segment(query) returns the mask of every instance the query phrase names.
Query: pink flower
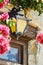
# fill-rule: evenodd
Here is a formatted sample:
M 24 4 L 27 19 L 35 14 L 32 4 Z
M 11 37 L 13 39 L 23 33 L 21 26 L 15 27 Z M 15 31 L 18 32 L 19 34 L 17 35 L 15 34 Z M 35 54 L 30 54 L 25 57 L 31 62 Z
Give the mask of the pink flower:
M 42 32 L 38 34 L 37 35 L 36 40 L 41 44 L 43 44 L 43 32 Z
M 0 54 L 3 54 L 9 51 L 10 49 L 10 44 L 9 44 L 11 40 L 9 37 L 10 32 L 9 34 L 10 31 L 9 27 L 8 27 L 5 25 L 0 24 Z
M 9 1 L 10 0 L 5 0 L 4 4 L 6 5 Z
M 0 3 L 0 8 L 3 8 L 4 6 L 4 2 Z
M 1 14 L 0 16 L 0 21 L 1 19 Z
M 10 49 L 10 44 L 3 44 L 5 45 L 0 45 L 0 54 L 3 54 L 9 51 Z
M 8 0 L 4 0 L 4 1 L 0 3 L 0 8 L 2 8 L 10 1 Z
M 7 37 L 10 33 L 9 34 L 10 30 L 9 27 L 5 26 L 7 25 L 1 25 L 0 23 L 0 31 L 1 31 L 3 36 Z
M 0 45 L 2 45 L 6 44 L 6 41 L 8 43 L 6 38 L 2 35 L 0 35 Z
M 9 16 L 7 12 L 6 12 L 1 15 L 1 19 L 4 21 L 9 18 Z
M 7 39 L 5 38 L 3 37 L 5 36 L 0 36 L 0 54 L 3 54 L 9 51 L 10 49 L 10 45 Z
M 8 28 L 5 24 L 3 28 L 2 27 L 2 32 L 3 36 L 7 36 L 11 33 L 9 33 L 10 31 L 9 26 Z

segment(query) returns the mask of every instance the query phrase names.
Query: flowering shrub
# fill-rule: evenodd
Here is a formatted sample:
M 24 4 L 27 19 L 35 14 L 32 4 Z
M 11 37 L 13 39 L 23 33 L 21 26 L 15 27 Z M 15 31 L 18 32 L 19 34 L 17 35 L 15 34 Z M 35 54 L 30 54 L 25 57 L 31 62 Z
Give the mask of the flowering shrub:
M 9 34 L 10 30 L 9 27 L 8 27 L 5 25 L 0 24 L 0 54 L 2 54 L 8 51 L 9 51 L 10 47 L 10 43 L 9 45 L 10 41 L 9 35 L 10 33 Z
M 0 0 L 0 8 L 3 8 L 9 1 L 10 0 Z
M 6 52 L 10 50 L 10 45 L 9 42 L 10 44 L 10 39 L 9 34 L 10 36 L 10 31 L 9 27 L 8 27 L 5 25 L 0 24 L 0 54 L 4 54 Z M 2 14 L 1 13 L 0 18 L 1 22 L 3 21 L 7 22 L 6 21 L 9 17 L 8 13 L 6 12 Z M 0 0 L 0 8 L 2 8 L 7 4 L 9 0 Z
M 41 44 L 43 44 L 43 32 L 42 32 L 38 34 L 36 38 L 37 41 Z

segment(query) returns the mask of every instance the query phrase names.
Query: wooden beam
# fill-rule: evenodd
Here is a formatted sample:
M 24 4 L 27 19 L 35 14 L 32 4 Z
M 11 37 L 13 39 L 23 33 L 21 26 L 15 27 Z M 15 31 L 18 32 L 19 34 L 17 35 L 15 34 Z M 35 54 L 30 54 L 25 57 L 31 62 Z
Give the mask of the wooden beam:
M 16 43 L 20 45 L 20 44 L 23 45 L 23 43 L 26 43 L 30 40 L 32 39 L 26 36 L 23 36 L 23 35 L 19 37 L 17 41 L 17 37 L 16 37 L 13 35 L 11 35 L 11 39 L 12 37 L 11 42 L 14 41 L 12 42 Z

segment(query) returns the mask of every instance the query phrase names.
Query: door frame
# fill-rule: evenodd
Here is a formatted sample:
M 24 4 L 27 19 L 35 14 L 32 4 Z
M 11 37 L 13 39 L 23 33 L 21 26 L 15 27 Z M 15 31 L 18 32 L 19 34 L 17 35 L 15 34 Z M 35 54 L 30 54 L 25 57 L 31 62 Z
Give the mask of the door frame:
M 21 65 L 28 65 L 28 43 L 17 41 L 19 40 L 12 40 L 11 43 L 13 42 L 14 43 L 22 47 L 23 49 L 23 64 Z M 14 44 L 10 44 L 13 45 L 14 45 Z
M 23 60 L 22 58 L 23 62 L 23 63 L 19 65 L 27 65 L 28 65 L 28 44 L 24 42 L 21 42 L 17 40 L 13 39 L 12 41 L 11 39 L 11 43 L 14 43 L 10 45 L 13 47 L 14 44 L 18 44 L 17 45 L 22 47 L 23 49 Z M 7 61 L 2 59 L 0 59 L 1 62 L 2 60 L 2 63 L 0 64 L 4 65 L 3 61 L 4 62 L 7 64 L 5 65 L 7 65 L 8 62 L 9 64 L 10 65 L 14 62 Z M 20 64 L 18 62 L 18 65 Z M 15 62 L 14 64 L 16 64 Z M 20 53 L 19 54 L 20 56 Z M 20 57 L 19 56 L 19 58 L 20 58 Z

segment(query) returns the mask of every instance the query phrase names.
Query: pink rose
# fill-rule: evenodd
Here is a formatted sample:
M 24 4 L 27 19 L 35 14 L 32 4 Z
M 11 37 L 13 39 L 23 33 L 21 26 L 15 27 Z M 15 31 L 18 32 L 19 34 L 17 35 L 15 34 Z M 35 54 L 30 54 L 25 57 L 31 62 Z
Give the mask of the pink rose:
M 4 6 L 4 2 L 0 3 L 0 8 L 3 8 Z
M 5 0 L 4 4 L 6 5 L 9 1 L 10 0 Z
M 0 16 L 0 21 L 1 19 L 1 14 Z
M 0 34 L 1 32 L 0 37 L 0 54 L 3 54 L 9 51 L 10 49 L 10 44 L 9 44 L 11 40 L 8 36 L 9 36 L 10 32 L 9 34 L 10 30 L 9 27 L 8 27 L 5 25 L 0 24 Z
M 37 35 L 36 40 L 41 44 L 43 44 L 43 32 L 42 32 L 38 34 Z
M 0 35 L 0 45 L 3 45 L 9 42 L 7 42 L 8 40 L 2 35 Z
M 9 27 L 8 27 L 5 25 L 0 24 L 0 54 L 3 54 L 9 51 L 10 49 L 10 44 L 9 44 L 11 40 L 10 36 L 9 38 L 10 31 Z
M 5 36 L 0 36 L 0 54 L 3 54 L 9 51 L 10 49 L 10 45 L 7 39 L 5 38 L 3 37 Z
M 0 31 L 1 31 L 3 36 L 7 37 L 10 33 L 9 34 L 10 30 L 9 27 L 5 26 L 7 25 L 1 25 L 0 23 Z
M 7 12 L 6 12 L 1 15 L 1 19 L 4 21 L 9 18 L 9 16 Z
M 4 0 L 4 1 L 0 3 L 0 8 L 2 8 L 10 1 L 8 0 Z
M 2 29 L 2 33 L 4 36 L 8 36 L 10 33 L 9 34 L 10 31 L 9 26 L 8 28 L 5 24 Z
M 0 45 L 0 54 L 3 54 L 9 51 L 10 50 L 10 46 L 11 45 L 7 44 L 2 45 L 4 46 Z

